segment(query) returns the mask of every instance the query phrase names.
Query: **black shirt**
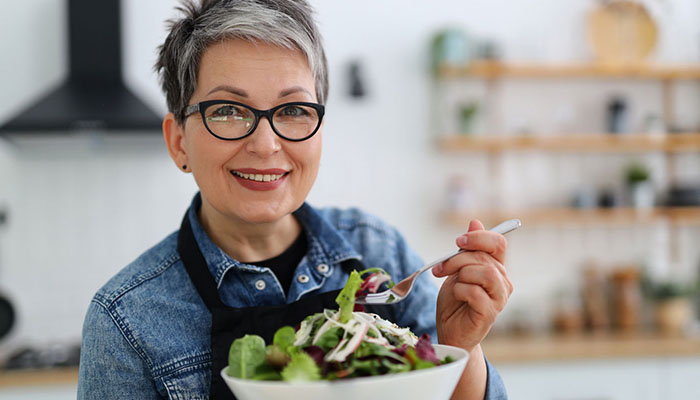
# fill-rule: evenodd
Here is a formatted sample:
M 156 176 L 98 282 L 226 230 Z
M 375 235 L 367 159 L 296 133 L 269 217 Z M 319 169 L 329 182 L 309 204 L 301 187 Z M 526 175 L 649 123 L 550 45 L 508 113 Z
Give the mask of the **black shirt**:
M 279 255 L 269 259 L 257 262 L 249 263 L 257 266 L 270 268 L 277 278 L 286 294 L 288 293 L 296 268 L 306 253 L 307 249 L 307 240 L 305 232 L 302 231 L 292 245 Z

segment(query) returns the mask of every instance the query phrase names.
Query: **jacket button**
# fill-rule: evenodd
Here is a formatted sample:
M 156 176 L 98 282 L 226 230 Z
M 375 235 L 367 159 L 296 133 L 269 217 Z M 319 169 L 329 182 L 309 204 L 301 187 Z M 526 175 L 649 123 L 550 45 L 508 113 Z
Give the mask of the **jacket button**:
M 261 291 L 265 289 L 266 285 L 265 281 L 263 280 L 257 280 L 255 283 L 255 288 Z
M 329 270 L 329 266 L 325 264 L 321 264 L 317 266 L 317 271 L 320 273 L 324 274 L 328 272 Z
M 310 279 L 308 275 L 302 274 L 297 277 L 297 281 L 302 284 L 305 283 L 309 282 Z

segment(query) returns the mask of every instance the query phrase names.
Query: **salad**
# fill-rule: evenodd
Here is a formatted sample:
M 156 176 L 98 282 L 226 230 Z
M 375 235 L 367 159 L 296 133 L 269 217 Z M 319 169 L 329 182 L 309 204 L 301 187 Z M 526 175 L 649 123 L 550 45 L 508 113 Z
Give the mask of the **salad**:
M 256 335 L 246 335 L 233 341 L 229 353 L 227 375 L 238 378 L 260 380 L 306 381 L 332 380 L 397 373 L 433 367 L 453 361 L 451 357 L 439 360 L 427 334 L 419 338 L 407 328 L 402 328 L 374 314 L 363 312 L 360 305 L 356 310 L 355 301 L 356 295 L 375 292 L 380 288 L 393 286 L 390 276 L 381 269 L 375 268 L 360 272 L 352 271 L 345 286 L 336 298 L 339 310 L 324 309 L 323 313 L 315 313 L 305 318 L 296 329 L 286 326 L 279 328 L 274 335 L 272 343 L 267 345 L 261 337 Z

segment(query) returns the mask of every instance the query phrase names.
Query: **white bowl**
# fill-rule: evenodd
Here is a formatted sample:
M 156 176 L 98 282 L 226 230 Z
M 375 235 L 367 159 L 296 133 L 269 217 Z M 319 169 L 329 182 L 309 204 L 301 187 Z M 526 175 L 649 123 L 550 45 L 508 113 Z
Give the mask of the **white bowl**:
M 227 375 L 227 367 L 221 371 L 221 375 L 238 400 L 268 400 L 291 399 L 318 400 L 353 400 L 374 398 L 391 400 L 398 399 L 445 400 L 449 399 L 466 365 L 468 358 L 468 354 L 464 349 L 443 345 L 434 345 L 437 356 L 440 360 L 449 355 L 455 359 L 453 362 L 432 368 L 382 376 L 364 377 L 335 381 L 296 382 L 292 383 L 279 381 L 258 381 L 235 378 Z

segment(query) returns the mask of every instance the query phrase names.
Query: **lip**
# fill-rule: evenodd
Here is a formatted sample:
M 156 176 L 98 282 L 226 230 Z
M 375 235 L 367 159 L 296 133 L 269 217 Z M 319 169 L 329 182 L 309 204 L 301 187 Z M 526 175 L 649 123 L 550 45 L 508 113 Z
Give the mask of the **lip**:
M 287 170 L 274 168 L 270 169 L 241 168 L 230 171 L 231 174 L 241 186 L 250 190 L 257 191 L 268 191 L 276 189 L 286 181 L 289 171 Z M 246 179 L 235 175 L 233 171 L 246 174 L 277 175 L 283 175 L 280 179 L 268 182 L 259 182 Z
M 283 175 L 290 171 L 287 170 L 275 168 L 271 169 L 264 169 L 246 168 L 243 168 L 239 169 L 235 169 L 232 171 L 236 171 L 241 173 L 250 174 L 261 174 L 263 175 L 268 174 Z

